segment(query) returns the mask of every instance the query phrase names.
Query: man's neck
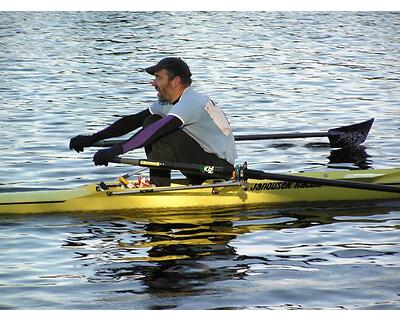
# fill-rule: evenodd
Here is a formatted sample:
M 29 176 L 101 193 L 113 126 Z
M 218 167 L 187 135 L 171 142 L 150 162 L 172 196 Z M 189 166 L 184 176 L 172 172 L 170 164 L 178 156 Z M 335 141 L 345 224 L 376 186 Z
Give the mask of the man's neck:
M 171 102 L 172 104 L 176 104 L 180 99 L 180 98 L 184 92 L 188 87 L 183 87 L 178 90 L 176 90 L 176 92 L 172 97 Z

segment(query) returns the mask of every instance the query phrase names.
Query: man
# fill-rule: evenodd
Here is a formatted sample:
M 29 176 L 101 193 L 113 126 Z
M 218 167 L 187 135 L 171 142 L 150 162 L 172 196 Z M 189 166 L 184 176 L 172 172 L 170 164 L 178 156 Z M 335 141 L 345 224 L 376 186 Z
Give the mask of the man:
M 208 97 L 194 90 L 191 86 L 191 72 L 187 64 L 180 58 L 169 57 L 163 59 L 153 66 L 146 68 L 145 71 L 155 77 L 152 84 L 158 93 L 158 99 L 148 108 L 136 114 L 123 117 L 103 130 L 88 136 L 79 135 L 70 140 L 70 149 L 74 149 L 78 152 L 98 141 L 109 138 L 124 135 L 138 128 L 143 127 L 127 141 L 99 151 L 93 157 L 94 164 L 107 166 L 110 160 L 119 155 L 138 148 L 144 147 L 148 159 L 154 161 L 170 161 L 183 163 L 200 164 L 220 166 L 229 166 L 233 169 L 233 165 L 237 156 L 234 138 L 228 121 L 221 109 Z M 171 174 L 168 170 L 150 169 L 150 181 L 157 186 L 166 186 L 170 185 Z M 199 184 L 206 180 L 205 176 L 182 171 L 192 184 Z

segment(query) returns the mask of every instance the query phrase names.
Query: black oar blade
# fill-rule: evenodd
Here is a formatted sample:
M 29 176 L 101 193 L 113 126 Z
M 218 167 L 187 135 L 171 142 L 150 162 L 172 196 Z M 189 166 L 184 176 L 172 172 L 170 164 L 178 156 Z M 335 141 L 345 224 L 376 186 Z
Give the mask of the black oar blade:
M 328 136 L 330 143 L 330 147 L 335 148 L 342 148 L 350 146 L 354 146 L 362 144 L 366 139 L 372 125 L 374 121 L 374 118 L 357 124 L 331 129 L 328 132 Z

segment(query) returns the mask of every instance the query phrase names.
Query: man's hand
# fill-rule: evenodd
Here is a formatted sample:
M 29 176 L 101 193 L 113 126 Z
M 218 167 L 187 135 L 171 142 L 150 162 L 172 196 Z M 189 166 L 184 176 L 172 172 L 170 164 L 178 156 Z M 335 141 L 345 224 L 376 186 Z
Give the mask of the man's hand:
M 100 150 L 94 155 L 93 160 L 93 161 L 96 166 L 101 165 L 108 166 L 109 161 L 116 157 L 117 156 L 123 153 L 122 146 L 119 144 L 112 146 L 111 148 Z
M 73 148 L 77 153 L 82 152 L 84 151 L 84 147 L 88 147 L 98 141 L 98 139 L 92 135 L 78 135 L 70 140 L 69 148 L 72 150 Z

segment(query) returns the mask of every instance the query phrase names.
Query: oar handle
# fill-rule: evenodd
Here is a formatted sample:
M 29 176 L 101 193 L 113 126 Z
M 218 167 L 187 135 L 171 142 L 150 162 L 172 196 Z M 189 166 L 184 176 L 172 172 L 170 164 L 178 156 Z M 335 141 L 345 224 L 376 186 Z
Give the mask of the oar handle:
M 115 145 L 116 144 L 121 144 L 125 142 L 126 142 L 126 140 L 118 139 L 112 139 L 108 140 L 101 140 L 93 144 L 92 145 L 92 146 L 97 147 L 111 147 Z

